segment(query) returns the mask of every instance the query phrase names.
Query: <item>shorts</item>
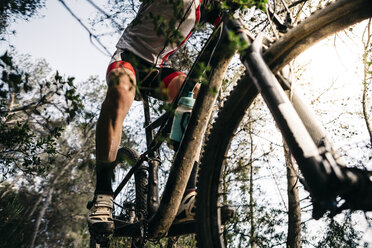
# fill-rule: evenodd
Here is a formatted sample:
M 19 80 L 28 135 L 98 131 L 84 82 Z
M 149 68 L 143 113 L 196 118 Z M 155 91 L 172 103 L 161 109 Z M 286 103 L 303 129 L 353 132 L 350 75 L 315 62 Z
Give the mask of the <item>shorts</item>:
M 140 100 L 142 96 L 151 96 L 162 100 L 166 100 L 166 95 L 165 93 L 168 86 L 172 79 L 180 75 L 185 75 L 184 73 L 176 70 L 172 68 L 165 67 L 159 68 L 155 67 L 148 62 L 142 59 L 135 55 L 131 51 L 118 49 L 113 56 L 111 60 L 107 70 L 106 75 L 112 70 L 118 68 L 124 68 L 128 69 L 132 71 L 136 78 L 137 89 L 136 96 L 136 100 Z

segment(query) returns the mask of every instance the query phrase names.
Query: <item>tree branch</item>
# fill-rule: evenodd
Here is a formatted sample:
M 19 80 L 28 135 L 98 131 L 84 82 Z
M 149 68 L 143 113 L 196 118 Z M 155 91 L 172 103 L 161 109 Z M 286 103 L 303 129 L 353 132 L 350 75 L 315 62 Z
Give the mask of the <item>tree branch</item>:
M 364 67 L 363 84 L 362 104 L 363 114 L 364 118 L 370 138 L 370 142 L 372 143 L 372 128 L 371 124 L 369 120 L 369 114 L 367 108 L 367 97 L 369 88 L 369 84 L 368 80 L 370 79 L 369 76 L 372 73 L 370 69 L 370 61 L 368 61 L 369 55 L 371 52 L 369 46 L 371 46 L 371 19 L 369 19 L 365 31 L 366 37 L 367 35 L 365 43 L 363 40 L 364 45 L 363 62 Z
M 58 0 L 66 9 L 79 23 L 89 34 L 90 39 L 92 44 L 100 51 L 104 54 L 110 56 L 111 56 L 111 54 L 108 49 L 104 46 L 96 35 L 92 33 L 88 27 L 83 23 L 81 19 L 76 16 L 73 12 L 66 4 L 64 1 L 65 0 Z M 95 40 L 103 50 L 103 51 L 95 44 L 94 44 L 93 40 Z
M 117 27 L 120 30 L 122 30 L 122 25 L 115 21 L 115 20 L 112 16 L 107 13 L 101 8 L 95 4 L 92 0 L 85 0 L 89 3 L 100 12 L 107 18 L 111 20 Z

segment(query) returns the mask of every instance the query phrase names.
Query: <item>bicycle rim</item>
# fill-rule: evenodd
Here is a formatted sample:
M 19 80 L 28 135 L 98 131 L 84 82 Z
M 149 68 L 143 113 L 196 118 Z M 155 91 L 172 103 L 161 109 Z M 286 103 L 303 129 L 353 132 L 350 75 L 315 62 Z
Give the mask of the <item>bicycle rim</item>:
M 245 187 L 242 176 L 233 174 L 239 165 L 237 164 L 226 163 L 226 158 L 235 132 L 249 107 L 257 95 L 257 90 L 247 78 L 243 78 L 230 94 L 218 116 L 209 135 L 202 159 L 199 173 L 197 203 L 197 219 L 198 223 L 197 238 L 198 247 L 238 247 L 242 245 L 238 239 L 231 238 L 238 235 L 233 229 L 241 223 L 247 223 L 247 219 L 243 220 L 244 216 L 240 216 L 240 211 L 237 205 L 235 216 L 226 223 L 222 223 L 221 208 L 233 198 L 245 197 L 239 193 L 239 187 Z M 273 71 L 277 72 L 307 48 L 313 45 L 318 41 L 349 26 L 368 18 L 372 16 L 372 2 L 368 0 L 361 0 L 353 1 L 341 0 L 317 12 L 290 31 L 265 51 L 264 58 Z M 223 178 L 226 173 L 231 173 L 230 182 L 235 180 L 239 183 L 231 183 L 228 189 Z

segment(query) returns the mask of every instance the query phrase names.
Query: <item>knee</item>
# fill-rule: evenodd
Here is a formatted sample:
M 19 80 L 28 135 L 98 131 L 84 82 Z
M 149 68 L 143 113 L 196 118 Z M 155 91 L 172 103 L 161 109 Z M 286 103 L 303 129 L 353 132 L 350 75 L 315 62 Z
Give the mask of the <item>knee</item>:
M 119 110 L 129 108 L 133 101 L 134 100 L 136 83 L 134 76 L 132 72 L 128 72 L 121 69 L 120 71 L 114 70 L 110 72 L 107 76 L 108 88 L 106 97 L 103 105 L 109 105 L 110 108 Z
M 172 79 L 172 80 L 169 84 L 167 88 L 168 100 L 172 102 L 177 95 L 183 84 L 186 77 L 185 75 L 180 75 L 176 77 Z
M 176 97 L 184 82 L 186 77 L 185 75 L 180 75 L 172 80 L 168 86 L 167 92 L 168 94 L 168 99 L 169 101 L 173 101 L 175 97 Z M 194 97 L 195 99 L 197 96 L 201 86 L 200 83 L 197 83 L 192 91 L 193 91 Z

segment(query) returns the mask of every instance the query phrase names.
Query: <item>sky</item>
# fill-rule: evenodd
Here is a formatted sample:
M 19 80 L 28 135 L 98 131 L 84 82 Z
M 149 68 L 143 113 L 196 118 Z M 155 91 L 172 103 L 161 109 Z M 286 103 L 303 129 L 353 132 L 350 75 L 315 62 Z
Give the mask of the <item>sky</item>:
M 92 75 L 97 75 L 102 79 L 104 79 L 107 65 L 109 61 L 110 57 L 99 51 L 90 41 L 88 32 L 72 17 L 59 1 L 55 0 L 47 0 L 45 8 L 39 11 L 39 16 L 31 18 L 30 22 L 20 21 L 10 27 L 16 31 L 16 35 L 9 35 L 6 42 L 0 42 L 0 53 L 2 54 L 8 49 L 9 45 L 14 45 L 19 54 L 29 54 L 34 58 L 44 58 L 49 63 L 53 70 L 58 70 L 62 75 L 73 76 L 78 80 L 85 80 Z M 95 9 L 85 1 L 77 0 L 67 0 L 66 3 L 80 18 L 87 20 L 88 17 L 94 17 Z M 113 37 L 111 44 L 105 44 L 112 54 L 114 51 L 117 37 Z

